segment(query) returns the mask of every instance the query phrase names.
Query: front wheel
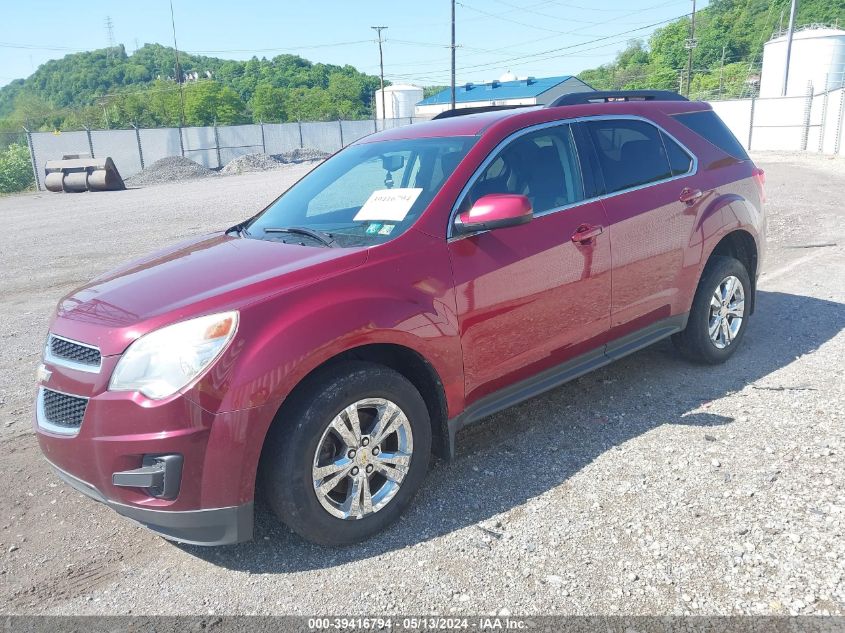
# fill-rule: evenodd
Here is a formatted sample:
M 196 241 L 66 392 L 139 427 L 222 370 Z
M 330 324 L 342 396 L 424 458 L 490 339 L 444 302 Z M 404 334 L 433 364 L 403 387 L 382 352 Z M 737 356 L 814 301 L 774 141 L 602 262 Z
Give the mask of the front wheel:
M 429 464 L 431 445 L 431 428 L 428 412 L 422 397 L 407 379 L 391 369 L 371 363 L 355 362 L 342 365 L 314 377 L 276 421 L 270 431 L 262 454 L 261 473 L 262 484 L 271 507 L 280 519 L 307 540 L 325 545 L 344 545 L 364 540 L 382 530 L 397 519 L 408 505 L 421 484 Z
M 684 356 L 693 361 L 714 364 L 723 363 L 735 353 L 744 335 L 747 325 L 750 294 L 752 288 L 748 272 L 741 262 L 730 256 L 716 256 L 707 264 L 696 292 L 685 330 L 673 336 L 673 341 Z

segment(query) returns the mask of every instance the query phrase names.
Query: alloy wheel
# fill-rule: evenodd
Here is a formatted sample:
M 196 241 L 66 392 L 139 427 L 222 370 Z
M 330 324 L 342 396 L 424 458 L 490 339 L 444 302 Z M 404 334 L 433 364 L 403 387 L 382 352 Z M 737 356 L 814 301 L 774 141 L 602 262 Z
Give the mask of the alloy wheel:
M 406 415 L 394 402 L 381 398 L 367 398 L 349 405 L 334 417 L 319 441 L 313 463 L 312 474 L 314 491 L 321 506 L 333 516 L 347 520 L 361 519 L 382 509 L 395 497 L 409 469 L 413 451 L 413 436 L 410 423 Z
M 745 311 L 744 300 L 745 295 L 743 285 L 737 277 L 732 275 L 723 279 L 715 289 L 710 302 L 709 335 L 712 342 L 716 348 L 723 349 L 729 346 L 736 338 L 742 326 Z

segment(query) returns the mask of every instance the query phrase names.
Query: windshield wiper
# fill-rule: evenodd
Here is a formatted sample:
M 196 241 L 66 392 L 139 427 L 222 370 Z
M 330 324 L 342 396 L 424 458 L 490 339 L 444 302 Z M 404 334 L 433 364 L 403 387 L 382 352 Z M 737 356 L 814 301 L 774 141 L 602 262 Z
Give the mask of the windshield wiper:
M 309 237 L 319 242 L 328 247 L 335 247 L 335 242 L 332 234 L 317 230 L 301 227 L 269 227 L 263 229 L 265 233 L 286 233 L 302 235 Z
M 250 220 L 247 220 L 231 227 L 225 230 L 224 233 L 227 234 L 234 233 L 240 237 L 244 237 L 245 235 L 249 235 L 246 226 Z

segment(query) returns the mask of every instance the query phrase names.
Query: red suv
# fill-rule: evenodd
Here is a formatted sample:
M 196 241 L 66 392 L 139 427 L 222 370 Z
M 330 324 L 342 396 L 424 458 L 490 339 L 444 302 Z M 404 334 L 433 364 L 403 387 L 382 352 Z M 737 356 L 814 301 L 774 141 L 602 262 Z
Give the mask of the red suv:
M 210 546 L 251 539 L 255 490 L 258 484 L 280 520 L 307 539 L 328 545 L 364 540 L 398 518 L 422 483 L 432 453 L 449 458 L 460 428 L 671 335 L 682 353 L 696 362 L 723 363 L 738 349 L 752 312 L 764 245 L 763 176 L 709 105 L 666 92 L 568 94 L 549 106 L 451 115 L 366 137 L 329 158 L 257 215 L 228 230 L 196 238 L 104 274 L 61 300 L 53 317 L 39 374 L 35 426 L 42 450 L 62 480 L 169 539 Z

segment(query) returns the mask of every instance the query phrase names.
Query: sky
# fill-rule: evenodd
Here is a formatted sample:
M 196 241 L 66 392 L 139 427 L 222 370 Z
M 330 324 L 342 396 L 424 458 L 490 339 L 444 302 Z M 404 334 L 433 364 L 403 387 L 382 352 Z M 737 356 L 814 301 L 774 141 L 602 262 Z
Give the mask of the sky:
M 293 53 L 315 62 L 351 65 L 364 72 L 378 75 L 379 59 L 374 26 L 383 26 L 385 78 L 395 84 L 448 85 L 450 78 L 450 0 L 394 1 L 376 0 L 314 0 L 307 2 L 240 0 L 173 0 L 179 50 L 230 59 L 245 59 Z M 648 36 L 657 25 L 691 12 L 692 0 L 456 0 L 457 83 L 476 82 L 497 78 L 508 70 L 519 76 L 549 76 L 574 74 L 612 60 L 629 39 Z M 30 75 L 42 62 L 74 52 L 105 47 L 109 42 L 107 18 L 112 20 L 114 41 L 125 46 L 128 53 L 145 43 L 173 44 L 169 0 L 124 1 L 83 0 L 77 3 L 54 0 L 4 0 L 0 28 L 0 85 Z M 698 0 L 699 10 L 706 2 Z

